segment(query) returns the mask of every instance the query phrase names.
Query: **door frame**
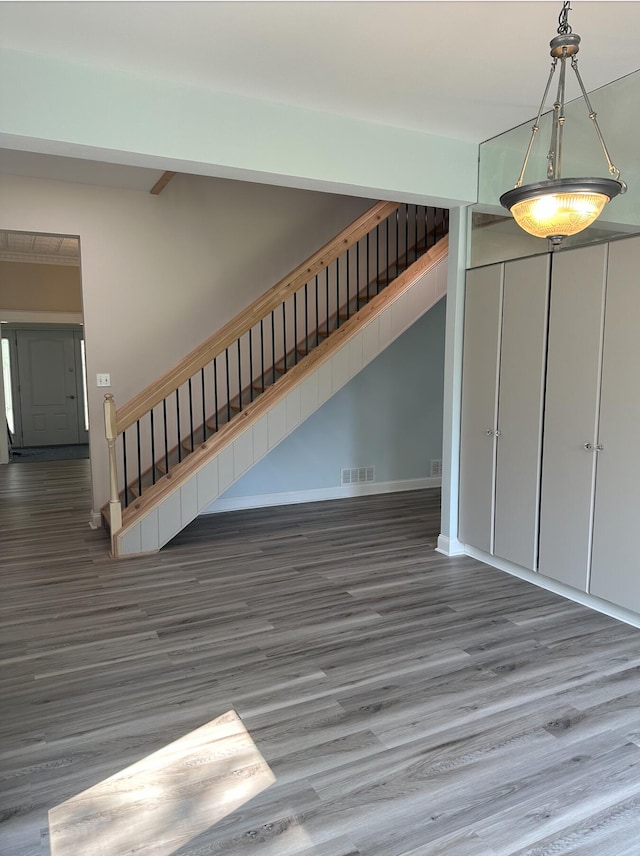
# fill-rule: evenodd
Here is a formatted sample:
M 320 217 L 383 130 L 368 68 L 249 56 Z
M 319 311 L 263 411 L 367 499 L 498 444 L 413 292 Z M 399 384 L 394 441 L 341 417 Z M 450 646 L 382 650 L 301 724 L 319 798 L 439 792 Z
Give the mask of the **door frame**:
M 0 337 L 8 339 L 11 369 L 11 388 L 14 405 L 14 446 L 20 449 L 23 445 L 23 431 L 20 395 L 17 344 L 16 333 L 22 331 L 42 332 L 67 330 L 79 334 L 74 340 L 74 353 L 76 365 L 81 366 L 81 342 L 84 338 L 84 329 L 82 323 L 60 323 L 50 322 L 46 323 L 30 322 L 0 322 Z M 89 443 L 89 437 L 84 418 L 88 390 L 83 382 L 83 372 L 76 372 L 76 393 L 78 404 L 78 420 L 80 443 Z

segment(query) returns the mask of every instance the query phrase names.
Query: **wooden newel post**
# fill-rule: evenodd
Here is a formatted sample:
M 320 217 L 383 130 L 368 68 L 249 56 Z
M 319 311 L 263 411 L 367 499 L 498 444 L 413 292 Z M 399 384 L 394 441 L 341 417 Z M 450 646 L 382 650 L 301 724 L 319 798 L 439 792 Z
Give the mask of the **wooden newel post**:
M 122 527 L 122 509 L 119 495 L 117 479 L 117 467 L 115 443 L 117 438 L 116 415 L 116 408 L 113 394 L 105 394 L 104 403 L 105 435 L 107 440 L 109 452 L 110 490 L 109 506 L 110 510 L 110 527 L 112 535 Z

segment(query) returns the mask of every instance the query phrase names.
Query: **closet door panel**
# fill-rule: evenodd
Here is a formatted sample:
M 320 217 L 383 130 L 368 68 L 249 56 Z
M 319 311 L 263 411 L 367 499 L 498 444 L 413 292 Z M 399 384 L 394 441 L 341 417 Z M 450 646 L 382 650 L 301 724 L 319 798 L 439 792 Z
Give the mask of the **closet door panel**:
M 505 263 L 498 425 L 499 435 L 497 446 L 495 528 L 494 554 L 531 570 L 536 568 L 543 401 L 549 283 L 549 256 L 546 255 Z
M 552 268 L 542 469 L 539 558 L 539 573 L 587 592 L 590 554 L 597 429 L 607 256 L 607 244 L 558 253 L 553 258 Z M 585 450 L 585 443 L 593 447 Z
M 467 274 L 465 309 L 461 425 L 460 490 L 459 497 L 459 539 L 486 552 L 492 552 L 494 483 L 495 437 L 500 340 L 500 318 L 501 312 L 503 264 L 470 270 Z
M 590 593 L 631 610 L 640 612 L 640 573 L 637 540 L 640 520 L 640 282 L 640 239 L 636 238 L 610 243 L 603 357 L 599 441 L 603 446 L 597 457 L 596 488 Z

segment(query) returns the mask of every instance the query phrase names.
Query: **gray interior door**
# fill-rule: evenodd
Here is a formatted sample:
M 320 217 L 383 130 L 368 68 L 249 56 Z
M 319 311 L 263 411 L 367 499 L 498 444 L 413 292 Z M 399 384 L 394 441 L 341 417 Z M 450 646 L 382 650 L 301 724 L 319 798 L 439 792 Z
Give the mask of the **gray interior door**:
M 505 263 L 502 336 L 498 413 L 494 554 L 531 570 L 536 570 L 541 456 L 543 402 L 545 374 L 547 315 L 549 284 L 549 256 L 545 255 Z
M 593 492 L 595 476 L 601 357 L 608 245 L 602 244 L 558 253 L 553 260 L 543 455 L 539 557 L 538 572 L 583 591 L 587 590 L 590 561 Z
M 69 329 L 19 329 L 15 331 L 18 386 L 18 403 L 20 412 L 21 444 L 25 446 L 41 446 L 71 444 L 86 442 L 86 433 L 84 429 L 83 382 L 79 357 L 79 333 Z
M 468 271 L 465 304 L 461 430 L 461 451 L 459 501 L 459 537 L 462 541 L 488 553 L 493 551 L 493 530 L 496 429 L 503 273 L 504 265 L 498 264 Z
M 637 376 L 640 363 L 640 290 L 638 286 L 638 257 L 640 239 L 634 238 L 610 243 L 606 304 L 600 416 L 598 442 L 603 447 L 597 453 L 597 463 L 591 580 L 590 593 L 631 610 L 640 611 L 640 575 L 638 568 L 637 538 L 640 503 L 640 456 L 638 452 L 638 426 L 640 422 L 640 387 Z

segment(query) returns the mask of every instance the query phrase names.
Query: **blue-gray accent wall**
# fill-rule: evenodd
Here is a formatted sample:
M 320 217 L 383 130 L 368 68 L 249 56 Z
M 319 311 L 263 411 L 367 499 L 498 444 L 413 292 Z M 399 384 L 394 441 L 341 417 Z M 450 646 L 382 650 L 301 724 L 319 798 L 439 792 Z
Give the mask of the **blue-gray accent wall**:
M 340 487 L 342 467 L 375 467 L 375 482 L 386 483 L 430 477 L 430 460 L 442 458 L 442 411 L 444 376 L 445 298 L 440 301 L 279 445 L 225 492 L 207 511 L 214 511 L 227 500 Z

